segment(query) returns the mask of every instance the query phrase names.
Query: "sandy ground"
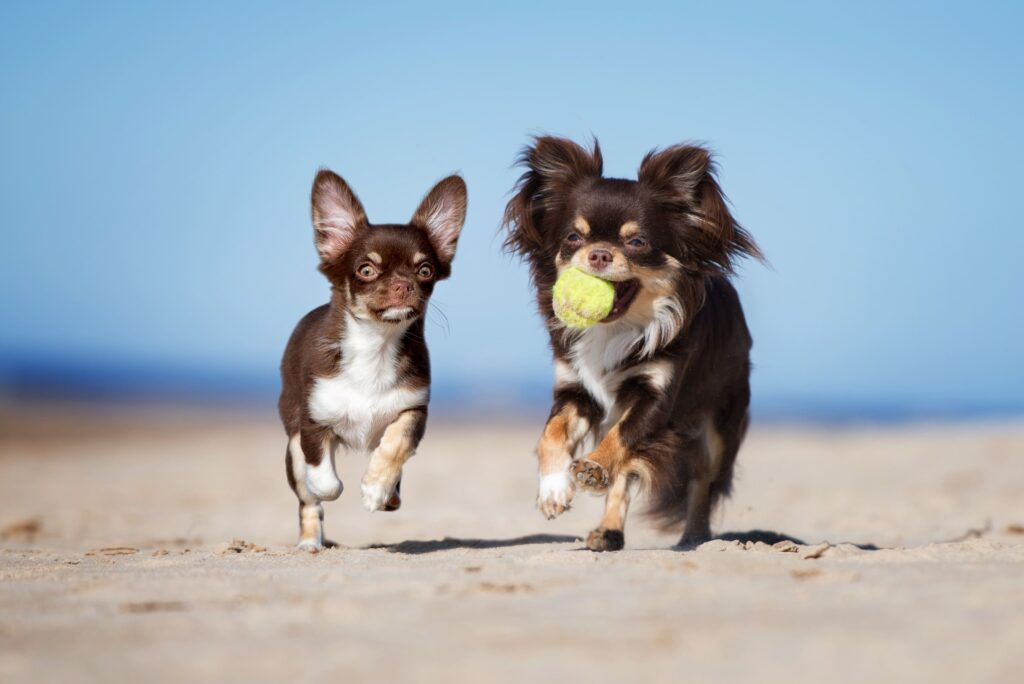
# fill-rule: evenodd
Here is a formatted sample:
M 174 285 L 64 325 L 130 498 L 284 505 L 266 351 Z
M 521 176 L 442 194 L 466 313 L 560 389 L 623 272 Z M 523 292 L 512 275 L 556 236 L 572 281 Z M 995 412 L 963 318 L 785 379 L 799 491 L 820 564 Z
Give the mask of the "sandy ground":
M 673 538 L 652 533 L 638 514 L 631 518 L 623 553 L 590 554 L 579 540 L 598 520 L 600 500 L 586 496 L 559 521 L 546 522 L 533 507 L 535 481 L 531 451 L 539 426 L 433 424 L 403 483 L 404 508 L 396 513 L 365 513 L 356 498 L 361 462 L 340 465 L 348 491 L 327 507 L 327 535 L 343 545 L 315 556 L 293 552 L 297 508 L 283 476 L 284 437 L 272 421 L 218 414 L 161 416 L 110 414 L 12 414 L 8 409 L 0 422 L 0 682 L 238 681 L 541 681 L 556 678 L 653 682 L 776 681 L 1024 682 L 1024 424 L 842 429 L 756 428 L 743 449 L 736 491 L 714 520 L 719 539 L 691 552 L 672 551 Z

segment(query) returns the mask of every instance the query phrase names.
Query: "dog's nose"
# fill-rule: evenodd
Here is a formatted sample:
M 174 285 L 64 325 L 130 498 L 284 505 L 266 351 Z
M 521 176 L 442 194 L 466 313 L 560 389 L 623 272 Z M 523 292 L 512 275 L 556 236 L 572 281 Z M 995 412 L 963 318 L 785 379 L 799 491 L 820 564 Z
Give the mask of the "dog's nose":
M 608 267 L 613 262 L 613 256 L 610 251 L 603 249 L 595 249 L 590 252 L 588 256 L 588 261 L 591 267 L 597 270 L 602 270 Z
M 397 299 L 403 299 L 413 292 L 413 285 L 411 281 L 403 279 L 396 279 L 391 283 L 390 290 L 391 295 Z

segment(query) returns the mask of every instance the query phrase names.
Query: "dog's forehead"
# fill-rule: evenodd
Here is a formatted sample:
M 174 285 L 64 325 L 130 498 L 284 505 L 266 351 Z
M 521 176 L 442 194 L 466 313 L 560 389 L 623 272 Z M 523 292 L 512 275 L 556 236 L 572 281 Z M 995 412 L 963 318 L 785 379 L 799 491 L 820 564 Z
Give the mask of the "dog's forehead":
M 360 251 L 366 256 L 381 264 L 414 262 L 433 255 L 433 250 L 427 237 L 422 230 L 414 226 L 389 224 L 370 226 L 363 237 L 360 246 Z
M 601 179 L 579 192 L 576 200 L 576 214 L 587 222 L 594 231 L 618 231 L 623 224 L 632 221 L 640 221 L 643 216 L 643 201 L 637 182 L 621 179 Z

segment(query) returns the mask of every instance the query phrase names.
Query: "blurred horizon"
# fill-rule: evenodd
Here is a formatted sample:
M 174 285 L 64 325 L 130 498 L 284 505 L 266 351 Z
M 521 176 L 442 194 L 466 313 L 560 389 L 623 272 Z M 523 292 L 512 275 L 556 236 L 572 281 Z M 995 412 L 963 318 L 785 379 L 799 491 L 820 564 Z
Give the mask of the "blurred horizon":
M 141 400 L 273 406 L 280 353 L 297 319 L 327 299 L 327 284 L 317 272 L 308 213 L 309 187 L 317 167 L 328 166 L 348 179 L 374 222 L 406 221 L 433 182 L 457 170 L 469 184 L 469 213 L 451 279 L 438 286 L 426 329 L 434 368 L 433 402 L 444 412 L 545 413 L 552 376 L 548 348 L 523 263 L 502 253 L 498 223 L 519 170 L 511 166 L 519 150 L 538 132 L 600 140 L 609 176 L 631 177 L 647 150 L 693 139 L 716 150 L 722 184 L 737 217 L 759 241 L 771 264 L 743 263 L 736 278 L 754 340 L 754 419 L 884 420 L 1024 416 L 1024 323 L 1023 230 L 1012 198 L 1023 180 L 1024 50 L 1018 35 L 1024 7 L 1013 3 L 866 3 L 845 7 L 647 3 L 628 9 L 602 3 L 479 5 L 470 3 L 282 6 L 260 3 L 80 4 L 43 2 L 0 6 L 0 82 L 6 106 L 0 109 L 0 254 L 0 399 L 41 397 L 118 402 Z

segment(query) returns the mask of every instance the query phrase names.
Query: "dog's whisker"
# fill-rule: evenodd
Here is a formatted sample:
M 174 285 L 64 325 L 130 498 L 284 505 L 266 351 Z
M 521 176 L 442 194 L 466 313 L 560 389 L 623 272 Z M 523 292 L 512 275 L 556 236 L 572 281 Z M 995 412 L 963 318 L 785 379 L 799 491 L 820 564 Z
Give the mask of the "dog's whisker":
M 433 302 L 428 302 L 428 320 L 439 327 L 444 330 L 446 337 L 451 335 L 449 318 L 440 306 Z M 435 314 L 440 317 L 440 321 L 429 314 Z

